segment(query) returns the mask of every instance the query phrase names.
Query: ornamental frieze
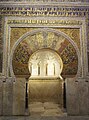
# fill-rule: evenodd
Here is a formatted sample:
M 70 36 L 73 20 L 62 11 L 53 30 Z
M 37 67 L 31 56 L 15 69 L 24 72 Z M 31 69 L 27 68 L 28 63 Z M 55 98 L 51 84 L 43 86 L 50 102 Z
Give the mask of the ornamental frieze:
M 48 5 L 44 6 L 41 5 L 37 5 L 33 6 L 35 5 L 31 6 L 33 5 L 26 6 L 22 7 L 24 6 L 17 6 L 19 7 L 15 6 L 10 7 L 12 6 L 5 6 L 5 8 L 3 4 L 3 8 L 1 5 L 0 8 L 0 15 L 4 15 L 13 16 L 13 15 L 18 16 L 40 16 L 38 17 L 45 16 L 63 16 L 61 17 L 66 16 L 70 16 L 81 17 L 88 16 L 89 14 L 89 9 L 88 5 L 87 7 L 78 7 L 80 6 L 76 7 L 68 7 L 60 6 L 56 6 L 50 5 L 52 6 Z
M 82 25 L 82 22 L 81 21 L 77 21 L 73 20 L 72 21 L 68 20 L 44 20 L 40 19 L 42 20 L 37 20 L 33 19 L 32 21 L 32 19 L 28 20 L 24 19 L 25 20 L 8 20 L 7 24 L 40 24 L 44 25 L 42 24 L 50 25 L 48 24 L 54 25 L 58 24 L 59 25 L 65 25 L 63 24 L 68 25 Z
M 88 2 L 88 0 L 83 0 L 85 1 L 81 0 L 25 0 L 26 1 L 29 2 Z M 8 1 L 20 2 L 24 2 L 24 1 L 24 0 L 2 0 L 0 1 L 7 2 L 7 1 L 10 2 Z

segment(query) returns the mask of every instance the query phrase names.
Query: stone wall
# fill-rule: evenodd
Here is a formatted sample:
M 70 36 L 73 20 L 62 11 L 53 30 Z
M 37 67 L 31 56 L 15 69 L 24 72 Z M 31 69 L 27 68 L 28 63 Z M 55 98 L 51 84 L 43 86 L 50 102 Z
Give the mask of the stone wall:
M 23 78 L 16 78 L 16 80 L 13 84 L 13 115 L 25 115 L 25 79 Z
M 89 115 L 89 81 L 87 79 L 79 78 L 80 79 L 75 80 L 77 79 L 73 80 L 75 79 L 67 79 L 66 84 L 66 88 L 67 92 L 66 90 L 67 104 L 67 111 L 68 115 Z
M 56 80 L 49 79 L 51 80 L 47 79 L 49 80 L 43 79 L 45 80 L 41 79 L 39 80 L 29 80 L 29 102 L 52 102 L 59 103 L 62 108 L 63 104 L 63 93 L 62 84 L 62 80 L 59 79 L 59 80 L 54 79 Z
M 25 115 L 25 79 L 23 78 L 17 78 L 15 82 L 13 78 L 0 78 L 0 115 Z
M 0 78 L 0 115 L 25 115 L 25 84 L 25 79 L 23 78 L 17 78 L 15 82 L 14 82 L 12 78 L 7 78 L 9 79 L 4 78 Z M 70 115 L 76 116 L 76 115 L 80 116 L 81 115 L 89 115 L 89 83 L 88 78 L 81 78 L 69 79 L 69 77 L 66 81 L 66 94 L 67 102 L 66 100 L 67 110 L 67 114 Z M 38 83 L 34 82 L 34 84 L 32 85 L 34 85 L 36 93 L 35 94 L 37 93 L 37 86 L 35 86 Z M 48 93 L 49 93 L 47 85 L 47 82 L 45 85 L 45 93 L 47 88 Z M 54 93 L 55 92 L 54 90 L 56 89 L 53 89 Z M 42 85 L 41 83 L 41 87 L 42 89 Z M 42 93 L 42 91 L 39 92 Z M 53 94 L 52 92 L 51 96 Z M 59 100 L 59 99 L 60 98 L 56 99 Z M 31 89 L 30 90 L 34 90 L 32 89 Z M 29 91 L 31 92 L 33 91 Z M 55 97 L 54 95 L 53 97 Z
M 13 114 L 12 110 L 13 102 L 13 82 L 12 78 L 7 78 L 9 79 L 4 78 L 0 78 L 0 115 L 12 115 Z
M 11 78 L 7 79 L 6 78 L 6 82 L 3 82 L 3 115 L 12 115 L 13 113 L 12 112 L 13 98 L 13 82 Z
M 2 115 L 3 109 L 3 97 L 2 99 L 3 95 L 3 79 L 0 78 L 0 115 Z

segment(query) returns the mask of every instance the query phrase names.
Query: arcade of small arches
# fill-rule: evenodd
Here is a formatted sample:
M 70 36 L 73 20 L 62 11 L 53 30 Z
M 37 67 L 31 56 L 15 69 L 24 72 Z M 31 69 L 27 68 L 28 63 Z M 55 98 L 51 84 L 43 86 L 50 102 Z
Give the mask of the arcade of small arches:
M 29 60 L 29 70 L 31 74 L 31 77 L 35 77 L 33 76 L 38 77 L 38 76 L 41 77 L 60 77 L 60 79 L 62 79 L 61 74 L 63 68 L 63 64 L 62 60 L 59 56 L 59 55 L 56 54 L 58 53 L 51 51 L 53 50 L 47 50 L 43 49 L 45 50 L 40 50 L 37 52 L 32 54 L 32 55 Z

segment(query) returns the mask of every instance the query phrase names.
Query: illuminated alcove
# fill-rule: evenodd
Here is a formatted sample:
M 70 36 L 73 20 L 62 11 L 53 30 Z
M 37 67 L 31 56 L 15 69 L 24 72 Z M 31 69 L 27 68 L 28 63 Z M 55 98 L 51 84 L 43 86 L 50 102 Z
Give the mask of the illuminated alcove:
M 63 63 L 61 58 L 54 50 L 48 49 L 40 49 L 32 54 L 29 60 L 28 64 L 31 75 L 29 79 L 29 84 L 28 82 L 29 87 L 28 91 L 29 95 L 29 110 L 31 114 L 34 113 L 35 110 L 40 109 L 37 111 L 39 115 L 39 110 L 41 109 L 40 113 L 44 114 L 49 108 L 50 111 L 52 106 L 56 111 L 58 109 L 60 111 L 59 109 L 64 108 L 63 107 L 63 79 L 61 75 L 63 68 Z M 60 108 L 59 107 L 60 105 Z
M 30 59 L 29 60 L 29 64 L 28 62 L 29 66 L 29 70 L 31 74 L 31 77 L 29 78 L 35 77 L 39 77 L 37 78 L 44 77 L 60 77 L 58 78 L 62 79 L 61 73 L 63 68 L 63 63 L 61 58 L 55 51 L 47 49 L 42 49 L 40 50 L 39 50 L 31 55 Z

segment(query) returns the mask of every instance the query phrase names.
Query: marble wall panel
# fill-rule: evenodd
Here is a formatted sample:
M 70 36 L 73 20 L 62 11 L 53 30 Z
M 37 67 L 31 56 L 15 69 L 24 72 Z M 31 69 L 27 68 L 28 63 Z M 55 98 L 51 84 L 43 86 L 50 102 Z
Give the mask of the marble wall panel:
M 89 104 L 88 106 L 89 101 L 89 97 L 87 96 L 89 96 L 89 92 L 88 87 L 89 83 L 85 80 L 81 80 L 80 82 L 79 80 L 79 86 L 78 89 L 79 93 L 78 97 L 79 95 L 78 101 L 79 99 L 79 115 L 88 115 L 89 113 Z
M 2 23 L 3 19 L 1 15 L 0 17 L 0 73 L 2 73 L 2 67 L 3 61 L 2 63 L 3 59 L 3 39 L 2 35 L 4 34 L 2 34 L 3 28 L 3 21 Z
M 17 78 L 13 85 L 13 115 L 24 115 L 25 113 L 25 79 L 23 78 Z
M 0 73 L 2 73 L 2 62 L 3 58 L 2 60 L 3 55 L 4 54 L 0 53 Z M 0 48 L 0 50 L 1 50 L 1 49 Z
M 13 84 L 12 79 L 6 79 L 5 83 L 4 81 L 3 84 L 3 115 L 12 115 L 12 111 L 13 97 Z
M 88 89 L 88 94 L 86 99 L 87 101 L 87 114 L 89 115 L 89 81 L 87 79 L 88 82 L 86 82 Z
M 29 102 L 34 102 L 32 101 L 36 102 L 34 101 L 38 102 L 36 101 L 41 102 L 55 102 L 60 104 L 61 107 L 63 103 L 63 92 L 62 85 L 62 81 L 58 80 L 29 80 Z
M 66 100 L 67 107 L 67 111 L 68 115 L 79 115 L 79 101 L 78 97 L 79 93 L 78 89 L 79 83 L 74 81 L 74 79 L 67 79 L 66 84 L 66 98 L 67 102 Z
M 3 105 L 2 107 L 3 103 L 3 90 L 2 92 L 3 88 L 3 81 L 4 80 L 0 79 L 0 115 L 2 115 L 2 113 L 3 107 L 2 109 Z

